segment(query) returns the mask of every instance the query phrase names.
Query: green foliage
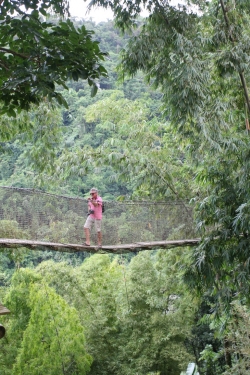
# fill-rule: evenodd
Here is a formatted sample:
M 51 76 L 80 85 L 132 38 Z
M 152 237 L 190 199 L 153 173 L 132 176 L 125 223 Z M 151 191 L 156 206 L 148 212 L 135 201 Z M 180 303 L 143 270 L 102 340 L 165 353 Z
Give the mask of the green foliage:
M 83 176 L 88 175 L 102 166 L 106 172 L 110 170 L 112 182 L 125 181 L 127 186 L 131 186 L 134 191 L 134 196 L 145 197 L 153 196 L 153 199 L 162 199 L 173 195 L 178 198 L 183 197 L 187 198 L 190 194 L 187 175 L 193 171 L 186 163 L 178 138 L 170 133 L 169 123 L 161 122 L 154 117 L 154 113 L 150 113 L 150 102 L 143 100 L 132 101 L 124 98 L 122 92 L 111 92 L 111 95 L 88 107 L 84 113 L 85 129 L 83 134 L 78 136 L 72 151 L 64 154 L 59 160 L 59 176 L 64 170 L 72 176 L 77 173 Z M 183 182 L 179 175 L 183 169 Z M 177 152 L 174 146 L 179 147 Z M 87 126 L 91 129 L 87 131 Z M 83 146 L 87 140 L 87 145 Z M 86 138 L 88 133 L 90 137 Z
M 37 269 L 37 277 L 43 279 L 43 285 L 49 285 L 48 289 L 53 288 L 59 295 L 79 312 L 79 318 L 85 329 L 86 343 L 86 350 L 93 358 L 90 374 L 111 374 L 147 373 L 172 374 L 179 373 L 193 357 L 185 351 L 184 341 L 190 333 L 193 320 L 193 316 L 196 306 L 181 280 L 180 263 L 180 254 L 173 257 L 170 252 L 165 257 L 163 252 L 158 261 L 148 253 L 135 256 L 130 264 L 126 264 L 124 258 L 120 257 L 112 261 L 108 255 L 95 255 L 86 259 L 80 267 L 73 267 L 64 263 L 44 262 Z M 40 319 L 47 314 L 44 310 L 45 305 L 49 315 L 51 311 L 49 304 L 41 297 L 41 303 L 35 299 L 31 309 L 36 311 L 36 325 L 40 328 Z M 41 289 L 40 296 L 45 294 L 45 287 L 38 283 Z M 54 295 L 55 303 L 58 301 Z
M 13 180 L 23 174 L 25 179 L 30 180 L 36 184 L 36 174 L 38 170 L 41 173 L 46 171 L 51 172 L 54 167 L 54 163 L 58 152 L 57 147 L 59 147 L 61 135 L 61 115 L 58 108 L 54 107 L 46 101 L 37 106 L 32 106 L 31 112 L 22 112 L 17 119 L 11 118 L 6 115 L 1 115 L 1 132 L 0 137 L 3 146 L 1 151 L 5 155 L 0 164 L 0 169 L 2 172 L 2 180 L 6 181 L 10 176 Z M 6 172 L 6 162 L 8 162 L 8 169 Z M 27 183 L 23 182 L 24 186 L 27 186 Z
M 131 5 L 128 1 L 111 3 L 102 0 L 92 1 L 91 5 L 110 6 L 114 11 L 117 25 L 122 29 L 131 26 L 144 5 L 149 12 L 149 16 L 131 38 L 122 53 L 122 60 L 120 68 L 122 75 L 134 76 L 138 71 L 143 71 L 149 83 L 160 88 L 163 94 L 164 114 L 169 117 L 170 129 L 178 132 L 186 159 L 197 172 L 197 179 L 194 186 L 199 195 L 194 200 L 198 201 L 197 214 L 197 224 L 203 239 L 201 245 L 194 251 L 192 267 L 186 272 L 190 285 L 201 292 L 215 297 L 215 311 L 220 314 L 222 302 L 224 308 L 230 309 L 230 302 L 235 298 L 241 298 L 249 304 L 249 177 L 249 138 L 243 132 L 249 118 L 250 106 L 248 90 L 249 74 L 249 34 L 249 8 L 246 2 L 216 1 L 199 4 L 200 9 L 195 10 L 191 5 L 197 5 L 197 1 L 189 1 L 190 7 L 156 3 L 138 0 Z M 114 153 L 110 159 L 117 158 L 117 164 L 123 164 L 127 154 L 123 155 L 119 143 L 119 153 Z M 147 174 L 155 177 L 153 167 Z M 169 159 L 163 154 L 159 153 L 165 162 Z M 170 184 L 169 173 L 165 179 Z M 139 147 L 143 159 L 145 154 Z M 138 170 L 134 170 L 134 174 L 138 176 Z M 157 184 L 161 179 L 161 174 L 157 179 Z
M 0 249 L 0 270 L 2 277 L 1 283 L 5 284 L 6 280 L 14 273 L 15 268 L 19 267 L 24 260 L 27 256 L 27 250 L 22 247 L 18 249 Z M 23 230 L 19 228 L 18 222 L 11 220 L 0 220 L 0 238 L 17 238 L 21 239 L 27 237 L 27 233 Z
M 219 314 L 222 300 L 225 308 L 230 308 L 230 302 L 236 298 L 241 298 L 248 303 L 249 288 L 248 273 L 249 246 L 248 235 L 248 222 L 249 180 L 247 176 L 249 169 L 248 157 L 249 153 L 249 139 L 247 136 L 244 140 L 235 142 L 234 148 L 222 150 L 220 158 L 215 161 L 206 163 L 199 174 L 199 179 L 209 191 L 209 195 L 204 200 L 200 202 L 197 208 L 197 222 L 199 227 L 204 235 L 204 240 L 201 244 L 195 251 L 193 255 L 193 265 L 191 270 L 187 273 L 187 277 L 191 285 L 199 288 L 202 293 L 213 294 L 216 298 L 217 303 L 216 310 Z
M 201 130 L 205 136 L 214 139 L 220 134 L 217 130 L 229 129 L 228 123 L 242 122 L 244 115 L 244 95 L 248 109 L 250 109 L 246 84 L 248 78 L 249 58 L 249 8 L 245 2 L 235 5 L 232 1 L 227 2 L 227 9 L 223 1 L 205 2 L 190 1 L 187 6 L 177 6 L 171 3 L 163 4 L 138 0 L 132 4 L 126 1 L 122 3 L 118 1 L 114 3 L 103 0 L 93 0 L 90 5 L 110 6 L 114 12 L 116 24 L 123 30 L 131 26 L 143 7 L 147 8 L 149 15 L 130 39 L 128 44 L 123 53 L 121 67 L 122 75 L 127 74 L 134 76 L 136 72 L 142 70 L 145 74 L 149 83 L 161 88 L 163 95 L 165 113 L 169 116 L 182 135 L 187 136 L 193 133 L 194 129 Z M 241 112 L 232 113 L 231 108 L 238 108 Z M 241 94 L 238 84 L 240 78 L 241 84 Z
M 40 280 L 39 275 L 35 275 L 33 271 L 29 270 L 25 270 L 25 272 L 16 272 L 13 277 L 11 285 L 5 296 L 4 301 L 5 304 L 13 314 L 5 316 L 3 316 L 1 320 L 6 328 L 7 332 L 6 338 L 1 343 L 2 347 L 1 350 L 0 361 L 4 370 L 4 375 L 13 375 L 13 367 L 17 357 L 18 351 L 21 346 L 24 333 L 29 321 L 31 311 L 28 305 L 29 293 L 29 285 Z
M 250 318 L 249 309 L 245 306 L 241 305 L 238 301 L 232 304 L 232 314 L 229 326 L 228 327 L 228 333 L 225 338 L 226 345 L 225 346 L 224 355 L 232 357 L 231 358 L 232 363 L 231 367 L 226 370 L 222 375 L 229 375 L 233 374 L 238 375 L 238 374 L 245 375 L 248 373 L 249 369 L 250 352 L 249 351 L 249 338 Z
M 6 1 L 1 2 L 0 8 L 1 14 L 0 53 L 2 71 L 0 82 L 1 91 L 0 98 L 2 106 L 0 111 L 16 118 L 16 111 L 28 110 L 31 103 L 39 104 L 46 96 L 49 101 L 56 99 L 58 103 L 67 106 L 66 101 L 56 87 L 57 84 L 66 87 L 67 79 L 72 79 L 76 81 L 81 78 L 87 80 L 92 89 L 92 95 L 96 94 L 97 86 L 95 80 L 106 75 L 106 70 L 100 63 L 104 58 L 105 54 L 100 51 L 97 41 L 92 40 L 92 32 L 87 30 L 83 25 L 79 28 L 75 28 L 74 24 L 69 19 L 55 23 L 46 21 L 44 17 L 48 15 L 47 8 L 52 6 L 57 14 L 65 11 L 66 2 L 59 2 L 55 0 L 40 3 L 24 1 L 25 11 L 20 1 L 18 4 Z
M 62 113 L 61 139 L 55 123 L 60 123 L 58 113 L 46 110 L 46 102 L 37 117 L 27 114 L 12 119 L 2 118 L 2 149 L 14 152 L 1 160 L 0 169 L 3 183 L 31 185 L 31 165 L 27 166 L 27 153 L 33 166 L 44 171 L 45 186 L 52 188 L 47 174 L 54 174 L 57 180 L 63 175 L 67 177 L 66 182 L 61 184 L 61 191 L 85 196 L 90 186 L 99 186 L 107 199 L 130 195 L 158 200 L 175 197 L 193 197 L 197 203 L 197 226 L 202 237 L 201 245 L 192 253 L 191 261 L 183 252 L 159 254 L 156 260 L 141 254 L 133 258 L 130 264 L 125 266 L 122 259 L 111 262 L 109 256 L 97 255 L 86 260 L 81 267 L 75 268 L 50 262 L 41 264 L 37 271 L 50 286 L 78 311 L 81 323 L 86 327 L 86 345 L 93 358 L 91 373 L 97 375 L 143 373 L 177 374 L 191 359 L 183 344 L 193 353 L 202 373 L 208 375 L 221 375 L 226 365 L 220 354 L 224 344 L 225 326 L 228 321 L 225 311 L 230 311 L 232 299 L 240 298 L 243 303 L 249 304 L 249 141 L 243 131 L 247 117 L 247 84 L 249 80 L 249 9 L 247 1 L 235 2 L 227 1 L 227 11 L 223 12 L 223 1 L 202 2 L 201 13 L 195 13 L 186 8 L 137 0 L 133 3 L 107 2 L 100 0 L 91 3 L 114 7 L 117 25 L 124 29 L 132 24 L 144 4 L 151 15 L 141 23 L 126 47 L 111 23 L 107 25 L 93 25 L 100 45 L 110 52 L 110 60 L 103 64 L 110 73 L 110 81 L 105 77 L 100 80 L 101 91 L 92 99 L 85 82 L 80 79 L 69 83 L 70 91 L 58 92 L 67 100 L 69 108 Z M 199 310 L 198 328 L 191 330 L 195 304 L 182 281 L 184 270 L 190 286 L 211 301 L 208 311 Z M 236 346 L 228 349 L 233 360 L 229 374 L 247 371 L 248 353 L 241 354 L 245 340 L 239 330 L 240 339 Z M 70 38 L 74 34 L 78 42 L 81 34 L 92 39 L 91 35 L 69 23 L 56 25 L 51 22 L 49 30 L 42 29 L 53 40 L 62 32 Z M 112 241 L 134 236 L 134 232 L 129 231 L 125 214 L 115 223 L 107 220 L 105 226 L 113 230 Z M 23 350 L 18 363 L 23 367 L 26 354 L 19 338 L 5 359 L 9 373 L 18 351 Z M 68 226 L 64 223 L 54 221 L 49 231 L 39 228 L 46 238 L 54 231 L 58 240 L 66 241 Z M 114 67 L 118 60 L 117 52 L 124 48 L 119 72 L 133 76 L 140 70 L 136 79 L 119 84 Z M 159 106 L 160 92 L 151 93 L 142 82 L 144 73 L 148 82 L 162 91 L 164 119 L 160 119 Z M 202 324 L 200 318 L 205 314 L 222 316 L 221 324 Z M 152 234 L 148 226 L 133 228 L 151 240 Z M 170 236 L 189 236 L 174 222 L 177 231 Z M 46 86 L 45 93 L 53 97 L 55 88 Z M 67 77 L 61 60 L 58 66 L 61 76 Z M 23 134 L 12 143 L 6 143 L 19 133 Z M 21 19 L 17 19 L 9 24 L 13 28 Z M 73 68 L 67 75 L 76 79 Z M 25 313 L 29 318 L 31 311 L 25 306 Z M 35 135 L 28 134 L 31 125 Z M 27 143 L 25 155 L 22 140 Z M 7 201 L 10 209 L 15 202 Z M 168 214 L 167 221 L 175 220 Z M 217 341 L 212 336 L 214 331 L 217 335 Z M 41 318 L 36 309 L 37 321 Z M 34 300 L 33 309 L 39 301 Z M 41 121 L 44 113 L 46 121 Z
M 200 353 L 201 357 L 200 356 L 200 361 L 202 361 L 207 373 L 216 374 L 221 372 L 218 372 L 222 369 L 218 368 L 218 359 L 220 358 L 221 354 L 222 353 L 218 353 L 214 352 L 213 348 L 211 344 L 207 344 L 204 350 Z
M 100 171 L 100 163 L 94 168 L 92 158 L 87 162 L 88 166 L 78 160 L 76 166 L 74 165 L 76 158 L 80 159 L 77 150 L 90 145 L 95 148 L 101 146 L 108 137 L 116 136 L 109 121 L 98 123 L 86 122 L 85 117 L 86 106 L 100 101 L 99 107 L 101 111 L 101 104 L 115 105 L 117 116 L 123 116 L 124 112 L 118 113 L 119 107 L 125 103 L 127 121 L 134 123 L 135 119 L 132 115 L 133 111 L 139 115 L 139 108 L 144 119 L 143 111 L 147 110 L 147 117 L 152 118 L 158 109 L 156 102 L 150 98 L 155 94 L 143 82 L 143 76 L 137 77 L 140 82 L 135 88 L 133 81 L 127 81 L 123 88 L 117 81 L 117 76 L 115 72 L 115 65 L 118 60 L 118 52 L 125 42 L 115 29 L 112 22 L 96 25 L 90 22 L 85 22 L 77 20 L 74 25 L 82 27 L 83 23 L 87 27 L 95 30 L 96 37 L 101 44 L 107 46 L 112 53 L 107 67 L 109 74 L 110 88 L 118 87 L 124 90 L 125 97 L 130 98 L 142 97 L 147 92 L 144 101 L 134 103 L 130 100 L 122 99 L 124 95 L 121 91 L 103 90 L 98 92 L 95 98 L 91 98 L 89 89 L 84 81 L 80 79 L 78 82 L 68 81 L 69 90 L 60 91 L 70 107 L 63 111 L 63 127 L 61 127 L 61 120 L 59 116 L 59 110 L 50 106 L 48 102 L 43 102 L 37 110 L 33 106 L 30 112 L 21 112 L 17 118 L 10 118 L 2 115 L 2 150 L 5 154 L 0 164 L 0 179 L 2 175 L 2 185 L 9 185 L 22 187 L 31 186 L 38 186 L 51 191 L 58 189 L 60 184 L 62 193 L 68 192 L 80 195 L 87 192 L 92 185 L 102 186 L 102 192 L 105 192 L 105 199 L 112 199 L 116 196 L 129 194 L 134 187 L 126 180 L 126 185 L 118 179 L 119 173 L 110 166 L 102 165 L 101 173 L 96 174 L 96 170 Z M 69 162 L 64 163 L 54 178 L 56 165 L 54 160 L 61 155 L 70 158 Z M 70 177 L 66 183 L 62 182 L 63 176 L 71 169 Z M 111 96 L 113 100 L 107 100 Z M 131 117 L 127 117 L 130 111 Z M 102 80 L 99 85 L 102 87 Z M 5 168 L 8 162 L 9 167 Z M 126 172 L 122 174 L 126 176 Z
M 91 363 L 91 357 L 84 351 L 85 341 L 83 332 L 83 328 L 80 323 L 78 315 L 76 311 L 68 306 L 53 290 L 45 286 L 38 285 L 31 287 L 29 303 L 33 307 L 29 322 L 23 338 L 22 347 L 17 358 L 16 364 L 12 373 L 16 375 L 25 373 L 29 374 L 39 374 L 42 372 L 53 375 L 64 374 L 86 374 L 89 370 Z
M 0 223 L 0 234 L 1 238 L 24 238 L 28 235 L 20 229 L 19 230 L 18 224 L 16 221 L 8 220 L 1 220 Z
M 12 312 L 12 315 L 5 318 L 8 329 L 8 335 L 11 345 L 6 341 L 4 344 L 4 356 L 0 356 L 6 370 L 5 374 L 39 374 L 42 372 L 49 374 L 86 374 L 89 370 L 92 361 L 90 356 L 85 352 L 85 339 L 82 325 L 81 325 L 77 311 L 71 307 L 52 289 L 42 281 L 40 276 L 35 272 L 27 270 L 21 270 L 13 276 L 12 286 L 5 300 Z

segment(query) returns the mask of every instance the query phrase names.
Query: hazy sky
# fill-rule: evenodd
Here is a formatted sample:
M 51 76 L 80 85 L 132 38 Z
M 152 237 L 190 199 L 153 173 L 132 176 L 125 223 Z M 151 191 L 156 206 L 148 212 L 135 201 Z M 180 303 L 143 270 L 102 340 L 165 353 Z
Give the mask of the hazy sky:
M 91 18 L 96 22 L 106 21 L 113 18 L 113 14 L 111 10 L 106 10 L 102 8 L 99 8 L 93 9 L 89 12 L 87 12 L 87 3 L 82 0 L 69 0 L 70 4 L 70 12 L 72 16 L 86 19 Z
M 113 18 L 113 14 L 111 10 L 105 10 L 104 8 L 98 7 L 95 9 L 93 9 L 89 12 L 87 12 L 87 5 L 90 1 L 85 2 L 82 0 L 69 0 L 70 6 L 70 12 L 72 16 L 87 19 L 91 18 L 96 22 L 106 21 Z M 186 0 L 170 0 L 169 2 L 173 5 L 178 6 L 176 5 L 181 3 L 184 4 Z M 145 11 L 145 15 L 143 11 L 142 16 L 146 16 L 146 12 Z

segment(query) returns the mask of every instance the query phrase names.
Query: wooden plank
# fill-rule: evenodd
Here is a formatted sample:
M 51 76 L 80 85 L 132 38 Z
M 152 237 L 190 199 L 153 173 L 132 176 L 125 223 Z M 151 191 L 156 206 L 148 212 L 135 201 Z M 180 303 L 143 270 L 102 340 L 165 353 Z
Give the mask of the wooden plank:
M 2 238 L 0 241 L 0 248 L 18 248 L 23 247 L 34 250 L 50 250 L 64 252 L 73 252 L 108 253 L 118 253 L 135 252 L 145 250 L 149 250 L 163 248 L 168 249 L 176 247 L 195 246 L 200 242 L 200 238 L 192 239 L 180 240 L 162 241 L 140 242 L 129 244 L 109 245 L 105 245 L 101 247 L 95 246 L 89 246 L 77 244 L 70 244 L 56 243 L 37 241 L 26 240 L 12 239 L 8 239 Z
M 4 306 L 0 303 L 0 315 L 3 315 L 10 314 L 10 310 L 9 310 Z

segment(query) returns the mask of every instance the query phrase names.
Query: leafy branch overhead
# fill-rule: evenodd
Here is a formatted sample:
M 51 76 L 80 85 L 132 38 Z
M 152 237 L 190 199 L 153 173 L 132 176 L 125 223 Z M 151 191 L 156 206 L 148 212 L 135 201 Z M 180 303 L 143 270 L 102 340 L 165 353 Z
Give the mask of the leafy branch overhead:
M 21 1 L 17 3 L 4 1 L 0 2 L 0 19 L 1 23 L 0 36 L 0 100 L 3 104 L 0 112 L 15 116 L 15 110 L 29 109 L 31 103 L 39 104 L 45 97 L 50 101 L 54 98 L 59 104 L 68 105 L 59 91 L 57 84 L 66 88 L 66 80 L 71 79 L 76 81 L 81 78 L 87 80 L 92 89 L 92 96 L 96 93 L 98 85 L 96 81 L 103 76 L 107 76 L 106 70 L 101 63 L 105 57 L 105 53 L 101 52 L 97 41 L 92 40 L 93 31 L 89 31 L 83 26 L 76 28 L 70 20 L 61 20 L 57 23 L 49 22 L 45 19 L 49 5 L 54 7 L 56 13 L 65 13 L 67 9 L 66 5 L 55 0 L 38 2 Z M 25 5 L 26 13 L 23 9 L 21 5 Z
M 243 128 L 248 124 L 248 118 L 250 114 L 249 75 L 249 48 L 250 44 L 249 29 L 249 6 L 248 1 L 215 0 L 206 2 L 193 0 L 187 1 L 188 5 L 176 5 L 176 2 L 167 1 L 149 0 L 124 1 L 92 0 L 90 6 L 98 5 L 106 8 L 110 7 L 114 13 L 116 25 L 122 30 L 131 29 L 138 24 L 136 18 L 144 8 L 149 14 L 141 27 L 134 32 L 122 54 L 121 73 L 133 76 L 139 71 L 143 71 L 149 83 L 163 90 L 165 112 L 180 131 L 190 131 L 190 126 L 217 140 L 219 131 L 231 127 L 228 121 L 232 107 L 240 109 L 241 117 L 235 117 L 231 122 Z M 245 106 L 248 113 L 245 114 Z

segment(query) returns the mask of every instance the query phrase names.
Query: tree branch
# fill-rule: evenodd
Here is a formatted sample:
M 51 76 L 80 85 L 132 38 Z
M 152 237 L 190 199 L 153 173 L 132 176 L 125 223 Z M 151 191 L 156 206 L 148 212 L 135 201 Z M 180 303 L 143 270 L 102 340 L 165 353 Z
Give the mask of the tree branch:
M 230 25 L 229 19 L 227 15 L 228 10 L 226 8 L 223 0 L 220 0 L 220 2 L 223 13 L 226 24 L 229 29 Z
M 8 72 L 10 70 L 5 63 L 1 60 L 0 61 L 0 66 L 1 66 L 7 70 Z
M 0 52 L 4 52 L 9 53 L 13 55 L 18 56 L 22 58 L 26 59 L 30 56 L 22 54 L 17 52 L 4 47 L 1 47 L 0 45 Z
M 250 113 L 250 100 L 247 87 L 245 77 L 243 72 L 239 72 L 240 77 L 243 88 L 246 101 L 246 104 L 248 109 L 249 115 Z
M 165 15 L 164 7 L 156 0 L 155 3 L 157 11 L 158 9 L 160 13 L 160 14 L 164 20 L 167 26 L 169 26 L 169 22 L 166 16 Z

